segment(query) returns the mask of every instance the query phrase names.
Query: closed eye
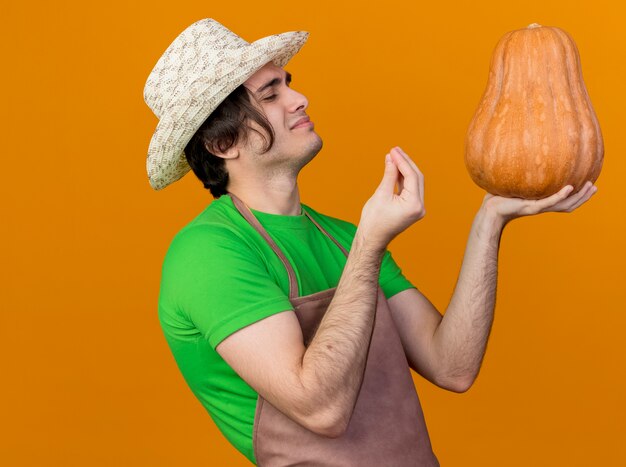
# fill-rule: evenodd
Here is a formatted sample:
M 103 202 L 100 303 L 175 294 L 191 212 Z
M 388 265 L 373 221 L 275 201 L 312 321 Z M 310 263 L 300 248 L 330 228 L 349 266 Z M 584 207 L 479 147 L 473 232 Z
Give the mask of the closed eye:
M 262 92 L 269 88 L 272 88 L 277 86 L 281 84 L 282 80 L 279 78 L 273 78 L 273 79 L 266 83 L 258 89 L 257 88 L 256 94 L 258 95 L 262 94 Z M 285 71 L 285 83 L 287 87 L 290 87 L 290 84 L 292 80 L 292 76 L 290 72 Z
M 260 88 L 257 92 L 261 91 L 268 88 L 274 88 L 280 85 L 281 81 L 279 78 L 274 78 L 274 79 Z M 288 88 L 291 83 L 291 74 L 287 70 L 285 73 L 285 84 Z M 262 99 L 264 101 L 271 102 L 279 96 L 276 94 L 272 94 Z

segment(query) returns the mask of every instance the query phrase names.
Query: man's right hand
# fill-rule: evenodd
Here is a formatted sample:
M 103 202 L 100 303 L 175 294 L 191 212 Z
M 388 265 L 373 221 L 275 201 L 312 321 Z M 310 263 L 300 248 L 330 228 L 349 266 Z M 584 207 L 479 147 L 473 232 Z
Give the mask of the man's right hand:
M 407 154 L 398 147 L 394 147 L 386 157 L 384 177 L 373 195 L 365 204 L 362 211 L 357 233 L 362 236 L 367 244 L 379 249 L 385 249 L 392 239 L 425 215 L 424 198 L 424 177 L 416 165 Z M 398 186 L 398 194 L 394 193 L 396 182 Z

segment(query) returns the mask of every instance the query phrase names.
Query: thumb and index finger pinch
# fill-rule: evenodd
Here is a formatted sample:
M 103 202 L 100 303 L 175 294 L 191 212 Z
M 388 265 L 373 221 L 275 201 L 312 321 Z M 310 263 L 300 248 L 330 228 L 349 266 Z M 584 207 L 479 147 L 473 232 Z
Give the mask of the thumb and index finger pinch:
M 392 149 L 390 154 L 393 161 L 404 178 L 404 186 L 409 188 L 409 191 L 418 195 L 420 199 L 423 199 L 424 189 L 424 182 L 422 174 L 417 166 L 404 151 L 403 152 L 399 146 Z M 397 153 L 395 157 L 393 156 L 394 152 Z

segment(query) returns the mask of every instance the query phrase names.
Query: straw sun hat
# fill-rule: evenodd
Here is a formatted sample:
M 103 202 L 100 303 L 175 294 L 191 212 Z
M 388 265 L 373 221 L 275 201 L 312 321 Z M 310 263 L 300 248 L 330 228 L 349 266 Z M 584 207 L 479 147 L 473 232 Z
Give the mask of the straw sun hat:
M 144 101 L 160 120 L 150 141 L 147 158 L 147 172 L 150 185 L 156 190 L 160 190 L 184 176 L 190 169 L 183 150 L 202 124 L 226 97 L 263 66 L 271 61 L 281 68 L 295 55 L 307 40 L 308 31 L 297 31 L 267 36 L 252 43 L 248 43 L 215 20 L 207 18 L 197 21 L 187 28 L 169 45 L 151 72 L 144 87 Z

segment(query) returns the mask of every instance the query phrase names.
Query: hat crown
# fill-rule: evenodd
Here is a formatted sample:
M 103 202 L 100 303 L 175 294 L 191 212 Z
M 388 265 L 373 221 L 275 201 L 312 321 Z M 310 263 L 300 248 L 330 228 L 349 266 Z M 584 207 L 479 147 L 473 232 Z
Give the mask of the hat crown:
M 215 20 L 208 18 L 197 21 L 184 30 L 170 45 L 159 59 L 148 77 L 144 89 L 144 100 L 157 117 L 161 118 L 163 110 L 171 106 L 176 97 L 185 94 L 181 91 L 190 89 L 194 83 L 200 79 L 205 82 L 213 82 L 223 75 L 224 67 L 231 69 L 237 66 L 244 55 L 241 50 L 251 46 L 248 42 Z

